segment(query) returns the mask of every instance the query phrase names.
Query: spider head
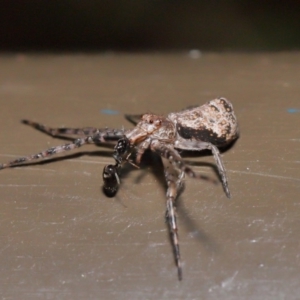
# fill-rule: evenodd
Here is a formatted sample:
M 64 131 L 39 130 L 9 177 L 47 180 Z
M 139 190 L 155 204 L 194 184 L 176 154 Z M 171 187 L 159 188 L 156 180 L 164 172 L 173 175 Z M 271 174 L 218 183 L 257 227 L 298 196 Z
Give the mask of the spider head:
M 168 121 L 163 117 L 152 114 L 144 114 L 134 129 L 127 133 L 126 132 L 126 136 L 129 140 L 131 145 L 134 145 L 139 143 L 146 139 L 148 137 L 153 135 L 153 137 L 162 137 L 164 134 L 167 125 Z
M 159 116 L 152 114 L 144 114 L 141 119 L 141 120 L 138 124 L 139 127 L 149 135 L 150 134 L 151 134 L 160 128 L 162 124 L 163 118 Z

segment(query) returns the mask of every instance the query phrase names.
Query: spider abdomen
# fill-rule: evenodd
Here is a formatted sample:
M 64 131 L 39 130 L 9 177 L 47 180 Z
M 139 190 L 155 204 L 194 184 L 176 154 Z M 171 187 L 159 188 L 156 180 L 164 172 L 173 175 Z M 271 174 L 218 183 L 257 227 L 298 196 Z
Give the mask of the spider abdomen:
M 201 106 L 190 108 L 177 113 L 169 113 L 168 118 L 176 124 L 177 133 L 184 139 L 194 139 L 199 141 L 208 142 L 218 146 L 224 146 L 237 138 L 239 133 L 237 120 L 231 102 L 224 98 L 219 98 L 212 100 Z

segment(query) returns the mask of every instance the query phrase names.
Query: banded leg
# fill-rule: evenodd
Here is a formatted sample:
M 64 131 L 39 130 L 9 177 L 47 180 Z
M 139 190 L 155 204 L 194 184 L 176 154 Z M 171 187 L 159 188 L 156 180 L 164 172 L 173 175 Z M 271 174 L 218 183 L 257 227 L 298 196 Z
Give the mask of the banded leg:
M 231 194 L 229 188 L 226 172 L 225 167 L 222 160 L 219 149 L 215 146 L 211 144 L 207 143 L 207 149 L 211 150 L 217 165 L 219 174 L 220 174 L 224 191 L 225 191 L 227 197 L 230 198 L 231 198 Z
M 80 147 L 86 144 L 92 144 L 101 142 L 102 138 L 103 138 L 101 135 L 97 134 L 93 136 L 88 136 L 83 138 L 79 138 L 74 141 L 74 142 L 54 147 L 52 147 L 46 150 L 39 153 L 27 156 L 21 157 L 8 163 L 0 164 L 0 170 L 6 168 L 7 168 L 25 163 L 30 161 L 35 160 L 46 158 L 56 154 L 75 149 Z
M 190 177 L 209 181 L 216 184 L 217 182 L 213 179 L 211 179 L 205 175 L 197 174 L 191 168 L 186 165 L 184 161 L 181 157 L 179 153 L 173 148 L 167 146 L 157 141 L 152 141 L 150 147 L 152 151 L 156 152 L 163 157 L 167 159 L 171 162 L 174 167 L 185 173 Z
M 144 153 L 149 147 L 151 141 L 148 139 L 147 139 L 140 144 L 139 145 L 137 149 L 136 163 L 140 165 L 141 159 Z
M 178 149 L 188 150 L 201 151 L 206 149 L 211 150 L 217 166 L 222 182 L 223 188 L 228 198 L 231 198 L 231 194 L 229 188 L 226 172 L 226 170 L 221 157 L 219 149 L 211 143 L 195 141 L 181 140 L 180 139 L 180 143 L 177 144 L 176 147 Z
M 182 281 L 182 266 L 180 254 L 178 234 L 178 230 L 176 216 L 176 210 L 175 201 L 181 184 L 182 183 L 178 184 L 178 179 L 181 183 L 182 178 L 181 177 L 183 172 L 180 172 L 179 178 L 176 171 L 172 167 L 166 167 L 166 164 L 164 164 L 165 168 L 164 173 L 165 173 L 165 177 L 168 187 L 166 197 L 167 195 L 166 210 L 166 219 L 169 225 L 170 235 L 172 242 L 177 269 L 178 275 L 178 279 Z
M 70 135 L 89 136 L 93 135 L 97 132 L 97 128 L 90 127 L 82 128 L 63 128 L 65 127 L 54 128 L 44 125 L 43 124 L 28 120 L 22 120 L 22 123 L 30 126 L 34 128 L 50 135 L 54 137 L 56 136 L 63 135 Z
M 61 135 L 72 136 L 92 136 L 97 134 L 101 134 L 106 139 L 102 139 L 101 142 L 102 143 L 110 141 L 114 141 L 118 140 L 124 136 L 124 130 L 117 129 L 113 129 L 105 128 L 99 129 L 91 127 L 79 128 L 65 128 L 61 127 L 55 128 L 49 127 L 40 123 L 28 120 L 22 120 L 22 124 L 23 123 L 41 131 L 54 137 L 61 136 Z

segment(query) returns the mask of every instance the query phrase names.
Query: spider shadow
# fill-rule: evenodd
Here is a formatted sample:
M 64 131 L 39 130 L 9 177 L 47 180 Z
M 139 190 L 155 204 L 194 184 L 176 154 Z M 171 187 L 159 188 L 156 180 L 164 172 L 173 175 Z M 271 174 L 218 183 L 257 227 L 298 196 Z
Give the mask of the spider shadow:
M 177 200 L 176 206 L 177 208 L 177 212 L 180 218 L 181 219 L 186 231 L 190 233 L 191 238 L 192 238 L 196 240 L 203 245 L 205 249 L 209 252 L 217 253 L 220 252 L 220 247 L 216 241 L 209 235 L 205 232 L 205 231 L 199 224 L 199 222 L 195 222 L 192 218 L 191 220 L 189 211 L 186 207 L 184 202 L 182 196 L 180 195 Z

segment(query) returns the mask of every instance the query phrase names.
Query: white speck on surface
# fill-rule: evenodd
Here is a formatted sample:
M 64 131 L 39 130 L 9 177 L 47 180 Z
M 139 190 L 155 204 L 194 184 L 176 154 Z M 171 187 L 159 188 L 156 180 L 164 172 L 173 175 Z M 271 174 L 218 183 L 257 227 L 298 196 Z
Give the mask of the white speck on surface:
M 197 49 L 193 49 L 189 51 L 189 57 L 193 59 L 197 59 L 201 57 L 202 55 L 201 51 Z
M 238 271 L 236 271 L 233 276 L 232 276 L 225 280 L 221 283 L 222 288 L 232 288 L 232 284 L 234 280 L 238 273 Z

